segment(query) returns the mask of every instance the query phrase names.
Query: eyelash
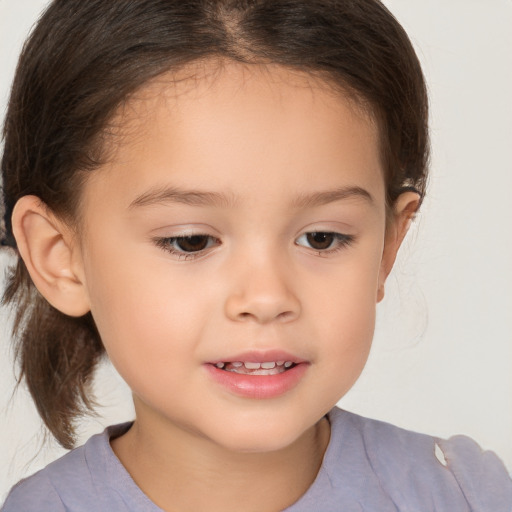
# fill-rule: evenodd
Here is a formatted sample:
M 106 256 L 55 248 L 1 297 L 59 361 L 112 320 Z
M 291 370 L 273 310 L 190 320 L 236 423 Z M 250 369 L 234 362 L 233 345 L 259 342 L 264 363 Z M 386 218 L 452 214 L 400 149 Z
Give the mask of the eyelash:
M 221 241 L 209 235 L 200 233 L 196 234 L 170 237 L 155 238 L 154 241 L 157 246 L 181 260 L 191 260 L 203 256 L 205 251 L 215 245 L 219 245 Z M 333 240 L 329 247 L 325 249 L 316 249 L 310 246 L 309 249 L 313 250 L 319 256 L 325 257 L 338 252 L 352 245 L 355 240 L 354 236 L 334 232 L 324 231 L 313 231 L 302 234 L 297 240 L 303 237 L 307 237 L 310 235 L 325 235 L 332 236 Z M 206 247 L 196 251 L 186 251 L 172 247 L 181 241 L 195 237 L 200 238 L 206 237 L 208 240 Z M 211 240 L 215 240 L 213 244 L 209 244 Z M 330 248 L 334 243 L 335 247 Z
M 174 237 L 155 238 L 154 240 L 157 246 L 181 260 L 190 260 L 202 256 L 207 249 L 215 244 L 209 244 L 212 239 L 217 243 L 215 245 L 219 245 L 220 241 L 214 237 L 204 234 L 199 233 L 197 234 L 185 235 Z M 207 237 L 208 241 L 209 246 L 197 251 L 188 251 L 178 250 L 172 247 L 180 241 L 193 238 L 200 238 Z
M 313 231 L 302 234 L 299 238 L 306 237 L 306 238 L 310 235 L 327 235 L 333 237 L 333 240 L 329 247 L 325 249 L 317 249 L 310 247 L 319 256 L 325 257 L 338 252 L 352 245 L 355 239 L 354 235 L 349 235 L 340 233 L 325 231 Z M 334 248 L 330 248 L 333 244 Z

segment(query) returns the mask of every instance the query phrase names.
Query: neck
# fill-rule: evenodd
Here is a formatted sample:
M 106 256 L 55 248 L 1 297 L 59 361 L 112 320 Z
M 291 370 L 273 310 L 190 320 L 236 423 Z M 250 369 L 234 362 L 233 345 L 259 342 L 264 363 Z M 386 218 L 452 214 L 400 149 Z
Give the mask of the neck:
M 167 512 L 184 512 L 201 510 L 229 512 L 242 510 L 275 511 L 284 509 L 299 499 L 312 484 L 320 468 L 330 435 L 330 429 L 327 419 L 323 418 L 289 446 L 273 452 L 243 453 L 227 450 L 209 440 L 182 429 L 169 429 L 168 425 L 155 428 L 155 423 L 149 429 L 143 421 L 137 420 L 127 433 L 111 442 L 114 451 L 141 490 L 158 506 Z

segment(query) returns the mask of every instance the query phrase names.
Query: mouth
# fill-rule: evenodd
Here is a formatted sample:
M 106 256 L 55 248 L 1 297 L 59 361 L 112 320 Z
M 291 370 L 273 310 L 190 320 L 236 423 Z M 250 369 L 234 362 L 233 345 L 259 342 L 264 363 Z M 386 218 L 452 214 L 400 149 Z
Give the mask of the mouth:
M 278 397 L 290 391 L 299 384 L 308 370 L 311 362 L 281 350 L 269 350 L 265 351 L 251 351 L 243 353 L 234 354 L 223 359 L 212 360 L 205 365 L 211 378 L 229 392 L 245 398 L 256 399 L 269 399 Z
M 290 370 L 296 366 L 296 363 L 292 361 L 279 360 L 279 361 L 258 362 L 248 361 L 218 362 L 213 365 L 218 369 L 242 375 L 261 375 L 265 376 L 276 375 L 283 373 Z

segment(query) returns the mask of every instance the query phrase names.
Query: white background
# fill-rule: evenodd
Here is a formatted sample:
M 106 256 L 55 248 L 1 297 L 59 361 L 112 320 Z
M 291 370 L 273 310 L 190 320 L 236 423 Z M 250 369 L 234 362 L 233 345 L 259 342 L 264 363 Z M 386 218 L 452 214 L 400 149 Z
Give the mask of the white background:
M 422 62 L 430 88 L 432 108 L 431 123 L 433 148 L 432 173 L 428 198 L 408 238 L 388 284 L 387 297 L 381 306 L 373 352 L 361 379 L 340 404 L 347 409 L 411 429 L 445 437 L 459 433 L 469 434 L 485 448 L 496 451 L 512 472 L 512 70 L 512 0 L 386 0 L 386 4 L 408 31 Z M 14 379 L 9 341 L 7 311 L 0 309 L 0 502 L 11 485 L 64 452 L 50 442 L 41 449 L 40 423 L 26 392 L 22 389 L 12 398 Z M 2 119 L 14 68 L 23 40 L 46 0 L 0 0 L 0 110 Z M 111 367 L 104 365 L 98 377 L 99 417 L 81 423 L 81 442 L 107 424 L 132 418 L 129 392 Z M 1 275 L 8 262 L 6 254 L 0 255 Z

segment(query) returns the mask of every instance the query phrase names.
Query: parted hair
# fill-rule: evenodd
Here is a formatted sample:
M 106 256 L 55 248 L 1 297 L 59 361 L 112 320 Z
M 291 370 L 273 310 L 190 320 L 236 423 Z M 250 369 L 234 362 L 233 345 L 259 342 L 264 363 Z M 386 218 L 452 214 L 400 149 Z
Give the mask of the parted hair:
M 176 71 L 195 61 L 218 57 L 248 63 L 273 63 L 320 76 L 338 86 L 368 109 L 378 124 L 388 206 L 392 206 L 403 189 L 414 189 L 424 196 L 428 165 L 428 103 L 425 83 L 418 59 L 406 32 L 379 0 L 54 0 L 40 17 L 22 51 L 11 92 L 3 132 L 4 145 L 1 163 L 4 220 L 2 244 L 17 251 L 10 218 L 15 204 L 23 195 L 36 195 L 54 213 L 72 224 L 77 221 L 81 187 L 89 172 L 93 172 L 104 163 L 109 121 L 127 99 L 147 82 L 161 74 Z M 36 289 L 20 256 L 9 271 L 2 302 L 14 311 L 13 338 L 19 381 L 25 380 L 43 422 L 63 447 L 74 446 L 76 418 L 94 408 L 90 389 L 95 367 L 105 352 L 91 313 L 81 317 L 69 317 L 51 306 Z

